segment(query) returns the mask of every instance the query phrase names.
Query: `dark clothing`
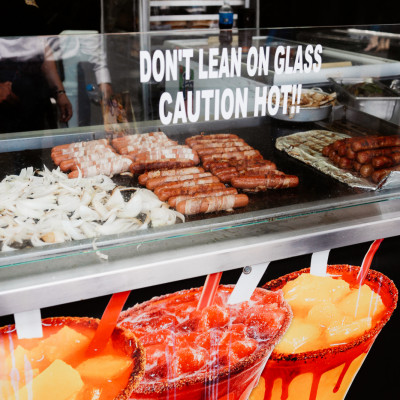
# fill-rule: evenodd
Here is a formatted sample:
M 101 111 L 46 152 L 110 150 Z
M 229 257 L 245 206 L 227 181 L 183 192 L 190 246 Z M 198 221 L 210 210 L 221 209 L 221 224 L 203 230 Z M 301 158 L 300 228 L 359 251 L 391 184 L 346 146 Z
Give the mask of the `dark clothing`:
M 51 108 L 50 95 L 50 91 L 41 71 L 41 67 L 43 62 L 43 57 L 38 56 L 36 60 L 31 60 L 28 62 L 20 62 L 12 60 L 0 60 L 0 82 L 4 82 L 8 81 L 12 82 L 12 90 L 19 100 L 15 103 L 4 102 L 0 104 L 0 133 L 20 132 L 47 129 L 56 127 L 56 120 L 53 112 Z
M 20 54 L 5 55 L 0 53 L 0 82 L 12 82 L 12 90 L 18 99 L 12 102 L 5 101 L 0 104 L 0 133 L 6 133 L 37 130 L 56 127 L 55 117 L 51 108 L 50 91 L 41 69 L 44 59 L 44 53 L 33 55 L 31 59 L 22 61 L 18 58 Z M 0 37 L 7 38 L 1 40 L 12 41 L 12 37 L 27 36 L 37 36 L 45 33 L 45 25 L 39 8 L 33 5 L 26 4 L 24 0 L 11 0 L 4 3 L 0 14 Z

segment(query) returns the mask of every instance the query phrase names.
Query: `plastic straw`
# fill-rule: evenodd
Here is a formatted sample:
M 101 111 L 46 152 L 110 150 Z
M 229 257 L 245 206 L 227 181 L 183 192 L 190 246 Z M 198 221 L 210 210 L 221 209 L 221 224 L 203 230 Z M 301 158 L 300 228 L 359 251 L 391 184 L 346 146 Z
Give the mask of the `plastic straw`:
M 358 286 L 362 286 L 363 283 L 368 273 L 373 258 L 383 239 L 379 239 L 374 241 L 371 245 L 364 258 L 359 272 L 357 276 L 357 280 Z
M 127 299 L 131 291 L 122 292 L 113 294 L 103 314 L 98 327 L 92 340 L 88 347 L 87 352 L 87 356 L 92 356 L 99 353 L 103 350 L 111 336 L 115 328 L 118 318 Z
M 201 310 L 213 304 L 220 280 L 222 276 L 222 272 L 217 272 L 219 273 L 209 274 L 207 277 L 198 303 L 197 310 Z

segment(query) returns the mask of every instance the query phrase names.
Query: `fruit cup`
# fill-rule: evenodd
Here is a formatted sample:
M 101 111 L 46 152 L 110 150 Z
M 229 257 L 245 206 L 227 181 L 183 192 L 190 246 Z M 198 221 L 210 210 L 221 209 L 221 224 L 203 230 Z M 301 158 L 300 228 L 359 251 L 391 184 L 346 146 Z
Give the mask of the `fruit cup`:
M 121 314 L 119 325 L 132 330 L 146 349 L 146 369 L 144 378 L 132 394 L 131 399 L 183 399 L 198 400 L 202 399 L 239 400 L 246 399 L 257 382 L 266 362 L 274 347 L 289 326 L 292 316 L 290 308 L 284 300 L 281 291 L 272 292 L 258 287 L 249 301 L 235 305 L 226 305 L 234 286 L 219 286 L 213 305 L 197 311 L 197 305 L 203 288 L 195 288 L 151 299 L 150 301 L 137 305 Z
M 6 326 L 0 329 L 0 398 L 8 400 L 94 400 L 126 400 L 138 384 L 144 373 L 145 357 L 144 350 L 132 332 L 119 327 L 115 329 L 104 350 L 93 357 L 87 357 L 86 352 L 100 320 L 89 318 L 61 317 L 42 319 L 43 333 L 43 338 L 37 339 L 18 339 L 14 325 Z
M 264 370 L 257 386 L 250 395 L 251 400 L 343 400 L 353 380 L 375 339 L 392 314 L 397 304 L 398 292 L 393 282 L 381 273 L 370 270 L 362 286 L 358 287 L 356 281 L 359 267 L 344 265 L 332 265 L 327 268 L 328 277 L 320 277 L 309 275 L 309 269 L 303 269 L 267 283 L 264 287 L 270 290 L 283 290 L 285 298 L 292 307 L 294 317 L 290 328 L 272 354 Z

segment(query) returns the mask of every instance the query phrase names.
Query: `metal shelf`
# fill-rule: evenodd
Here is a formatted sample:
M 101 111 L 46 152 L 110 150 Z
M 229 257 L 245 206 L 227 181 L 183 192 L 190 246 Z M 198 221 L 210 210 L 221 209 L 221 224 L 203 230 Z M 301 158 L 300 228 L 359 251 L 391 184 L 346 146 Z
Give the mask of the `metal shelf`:
M 400 221 L 400 199 L 312 214 L 296 218 L 285 219 L 211 232 L 204 231 L 192 235 L 139 243 L 135 246 L 117 246 L 104 252 L 109 256 L 107 261 L 101 260 L 95 251 L 68 257 L 50 258 L 6 268 L 0 270 L 0 315 L 5 315 L 110 294 L 121 291 L 130 290 L 247 266 L 303 254 L 355 244 L 398 235 L 398 228 Z

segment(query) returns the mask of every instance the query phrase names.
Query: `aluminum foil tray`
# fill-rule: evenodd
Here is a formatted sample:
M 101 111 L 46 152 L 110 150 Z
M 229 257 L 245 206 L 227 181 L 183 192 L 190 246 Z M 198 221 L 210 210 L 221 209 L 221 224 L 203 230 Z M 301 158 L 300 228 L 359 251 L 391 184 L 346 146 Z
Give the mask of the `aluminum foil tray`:
M 275 145 L 277 149 L 285 152 L 291 156 L 344 183 L 352 187 L 368 190 L 374 190 L 378 189 L 378 185 L 362 177 L 355 172 L 345 170 L 334 165 L 330 159 L 322 155 L 322 151 L 323 147 L 332 143 L 338 140 L 351 137 L 348 135 L 326 130 L 309 130 L 311 131 L 300 132 L 277 138 Z

